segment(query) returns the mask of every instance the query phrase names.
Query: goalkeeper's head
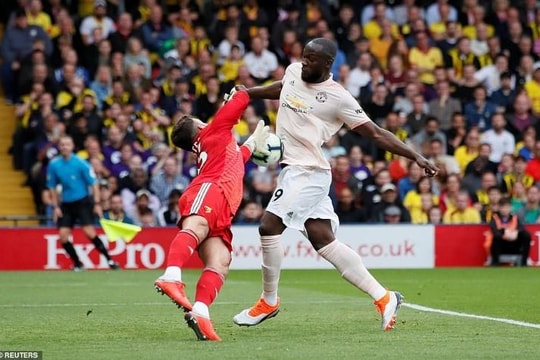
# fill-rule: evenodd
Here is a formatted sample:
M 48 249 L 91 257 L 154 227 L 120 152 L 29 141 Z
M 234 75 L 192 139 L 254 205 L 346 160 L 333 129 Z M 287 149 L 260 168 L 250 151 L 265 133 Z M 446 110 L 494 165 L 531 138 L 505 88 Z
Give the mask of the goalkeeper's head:
M 190 115 L 185 115 L 178 119 L 174 125 L 171 136 L 172 143 L 177 147 L 187 151 L 192 151 L 194 140 L 202 128 L 204 128 L 207 124 L 203 123 L 200 119 Z

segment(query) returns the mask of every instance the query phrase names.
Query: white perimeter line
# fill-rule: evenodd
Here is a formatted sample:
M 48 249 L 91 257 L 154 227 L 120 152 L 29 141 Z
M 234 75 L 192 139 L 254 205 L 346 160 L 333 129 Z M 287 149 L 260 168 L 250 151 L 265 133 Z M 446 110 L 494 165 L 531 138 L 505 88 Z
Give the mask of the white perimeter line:
M 403 303 L 402 306 L 421 311 L 428 312 L 437 313 L 446 315 L 477 319 L 493 321 L 499 322 L 526 327 L 540 329 L 540 324 L 529 323 L 521 321 L 513 320 L 504 318 L 500 318 L 487 316 L 470 314 L 465 313 L 446 310 L 437 309 L 415 304 L 407 303 Z

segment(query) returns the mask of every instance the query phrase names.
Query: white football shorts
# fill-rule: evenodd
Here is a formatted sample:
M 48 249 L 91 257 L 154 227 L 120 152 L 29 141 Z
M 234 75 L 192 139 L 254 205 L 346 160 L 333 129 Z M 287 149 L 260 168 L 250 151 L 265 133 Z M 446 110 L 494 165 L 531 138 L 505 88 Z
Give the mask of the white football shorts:
M 307 168 L 295 166 L 286 166 L 280 173 L 277 180 L 277 186 L 266 209 L 269 212 L 281 218 L 284 224 L 288 227 L 304 232 L 305 230 L 304 224 L 309 218 L 318 219 L 326 219 L 331 220 L 332 229 L 335 234 L 339 225 L 339 220 L 335 212 L 330 198 L 328 195 L 332 179 L 330 170 Z

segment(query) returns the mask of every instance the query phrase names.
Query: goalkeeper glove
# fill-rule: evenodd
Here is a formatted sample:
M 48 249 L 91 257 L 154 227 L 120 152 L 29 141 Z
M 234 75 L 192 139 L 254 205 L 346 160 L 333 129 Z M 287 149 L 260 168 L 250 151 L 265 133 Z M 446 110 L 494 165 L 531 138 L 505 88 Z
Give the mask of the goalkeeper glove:
M 266 146 L 266 142 L 269 136 L 269 126 L 265 126 L 264 120 L 259 120 L 256 128 L 251 136 L 245 141 L 243 145 L 247 146 L 251 151 L 252 153 L 256 151 L 264 155 L 268 155 L 271 153 Z

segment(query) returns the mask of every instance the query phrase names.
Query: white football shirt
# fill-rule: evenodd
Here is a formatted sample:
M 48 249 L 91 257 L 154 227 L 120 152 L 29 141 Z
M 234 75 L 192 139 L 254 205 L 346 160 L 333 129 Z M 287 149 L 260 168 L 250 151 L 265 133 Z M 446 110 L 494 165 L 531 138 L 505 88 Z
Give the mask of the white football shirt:
M 344 122 L 351 130 L 371 120 L 367 115 L 353 96 L 330 76 L 329 80 L 316 84 L 305 83 L 301 78 L 301 63 L 294 63 L 289 65 L 282 80 L 282 88 L 280 96 L 280 106 L 277 116 L 277 127 L 276 134 L 281 138 L 284 145 L 284 154 L 281 162 L 284 164 L 327 169 L 331 168 L 322 151 L 321 146 L 340 130 Z

